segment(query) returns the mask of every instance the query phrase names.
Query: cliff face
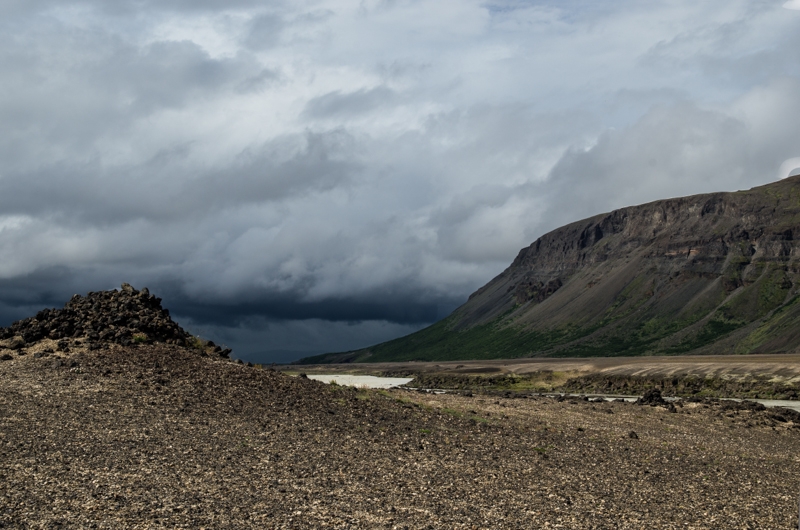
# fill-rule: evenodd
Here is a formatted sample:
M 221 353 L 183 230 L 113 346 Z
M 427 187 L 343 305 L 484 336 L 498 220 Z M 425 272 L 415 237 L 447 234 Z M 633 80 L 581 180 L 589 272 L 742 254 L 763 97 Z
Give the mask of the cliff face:
M 716 193 L 661 201 L 625 208 L 566 225 L 545 235 L 522 251 L 506 270 L 476 292 L 448 318 L 418 333 L 366 349 L 334 357 L 339 360 L 383 360 L 483 358 L 495 357 L 787 352 L 800 350 L 800 194 L 800 176 L 736 193 Z

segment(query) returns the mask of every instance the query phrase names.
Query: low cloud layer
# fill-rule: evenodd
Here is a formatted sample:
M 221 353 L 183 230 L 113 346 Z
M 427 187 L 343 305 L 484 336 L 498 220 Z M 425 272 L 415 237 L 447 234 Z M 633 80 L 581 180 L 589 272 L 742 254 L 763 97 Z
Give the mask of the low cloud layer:
M 795 173 L 800 161 L 800 15 L 791 2 L 737 1 L 715 4 L 680 1 L 657 7 L 630 2 L 457 1 L 265 2 L 246 1 L 39 1 L 5 2 L 0 9 L 0 231 L 0 317 L 5 325 L 44 306 L 60 305 L 73 293 L 112 288 L 125 281 L 156 291 L 187 327 L 231 346 L 244 358 L 286 360 L 303 354 L 356 348 L 411 332 L 445 315 L 510 263 L 520 248 L 559 225 L 618 207 L 672 196 L 754 187 Z

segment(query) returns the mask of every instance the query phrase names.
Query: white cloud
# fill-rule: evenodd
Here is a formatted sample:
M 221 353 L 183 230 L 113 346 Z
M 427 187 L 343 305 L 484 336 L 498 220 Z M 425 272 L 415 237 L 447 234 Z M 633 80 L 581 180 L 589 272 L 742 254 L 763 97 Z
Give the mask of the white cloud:
M 800 10 L 800 0 L 789 0 L 783 4 L 783 7 L 787 9 L 796 10 Z
M 797 174 L 800 167 L 800 157 L 795 157 L 786 160 L 782 163 L 778 172 L 778 177 L 782 179 Z
M 798 125 L 788 117 L 800 114 L 800 43 L 793 20 L 773 1 L 733 0 L 722 6 L 686 0 L 647 6 L 635 2 L 399 1 L 289 3 L 248 0 L 138 2 L 32 0 L 0 6 L 0 159 L 0 250 L 7 258 L 0 271 L 0 293 L 22 293 L 18 308 L 58 293 L 107 288 L 125 280 L 160 288 L 187 313 L 208 322 L 227 318 L 221 307 L 238 307 L 231 319 L 259 313 L 274 321 L 305 322 L 323 329 L 322 321 L 395 321 L 399 327 L 376 325 L 369 336 L 386 338 L 452 307 L 503 268 L 542 231 L 603 210 L 667 196 L 757 185 L 789 172 L 800 150 Z M 363 328 L 341 326 L 336 348 L 344 347 L 348 331 L 355 347 Z M 287 323 L 278 349 L 292 349 L 288 337 L 306 332 Z M 248 334 L 227 320 L 217 328 Z

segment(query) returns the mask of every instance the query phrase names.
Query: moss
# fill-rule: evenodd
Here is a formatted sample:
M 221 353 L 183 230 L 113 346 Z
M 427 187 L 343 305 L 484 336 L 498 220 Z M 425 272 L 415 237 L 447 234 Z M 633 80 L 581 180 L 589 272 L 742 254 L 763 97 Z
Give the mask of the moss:
M 782 268 L 773 265 L 768 267 L 755 282 L 745 288 L 719 310 L 726 320 L 736 320 L 755 321 L 782 305 L 786 299 L 792 284 L 786 273 Z
M 760 282 L 758 293 L 758 308 L 761 316 L 776 308 L 785 301 L 792 284 L 782 269 L 777 269 L 765 276 L 762 282 Z
M 542 332 L 521 330 L 504 324 L 501 317 L 493 322 L 460 331 L 450 330 L 450 318 L 442 321 L 411 335 L 366 349 L 357 359 L 369 362 L 426 360 L 427 361 L 439 361 L 463 359 L 482 359 L 519 357 L 547 350 L 555 345 L 569 340 L 580 331 L 573 328 Z
M 625 287 L 616 297 L 612 305 L 606 312 L 602 321 L 597 327 L 604 326 L 619 320 L 631 314 L 641 307 L 653 295 L 654 285 L 651 275 L 641 275 L 636 277 L 630 282 Z
M 695 335 L 688 338 L 677 345 L 666 349 L 665 353 L 674 354 L 687 352 L 710 344 L 747 324 L 746 322 L 735 320 L 728 320 L 721 315 L 717 315 L 707 322 Z
M 768 319 L 763 322 L 760 326 L 736 345 L 735 353 L 740 354 L 747 354 L 756 351 L 763 344 L 787 330 L 795 326 L 794 314 L 791 310 L 796 307 L 800 300 L 800 296 L 796 295 L 772 313 Z

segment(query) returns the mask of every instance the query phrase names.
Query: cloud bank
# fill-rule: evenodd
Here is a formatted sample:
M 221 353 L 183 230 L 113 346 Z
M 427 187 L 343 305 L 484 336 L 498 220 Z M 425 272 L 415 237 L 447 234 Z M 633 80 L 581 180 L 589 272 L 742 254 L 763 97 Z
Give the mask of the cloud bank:
M 737 1 L 715 4 L 681 1 L 646 7 L 633 2 L 457 1 L 320 1 L 302 3 L 241 1 L 37 1 L 5 2 L 0 10 L 0 236 L 0 317 L 5 325 L 43 306 L 61 305 L 72 293 L 112 288 L 124 281 L 154 289 L 187 327 L 233 346 L 240 356 L 265 360 L 360 347 L 409 332 L 441 318 L 509 264 L 520 248 L 556 226 L 610 209 L 671 196 L 747 188 L 788 176 L 800 163 L 800 62 L 800 20 L 773 1 Z

